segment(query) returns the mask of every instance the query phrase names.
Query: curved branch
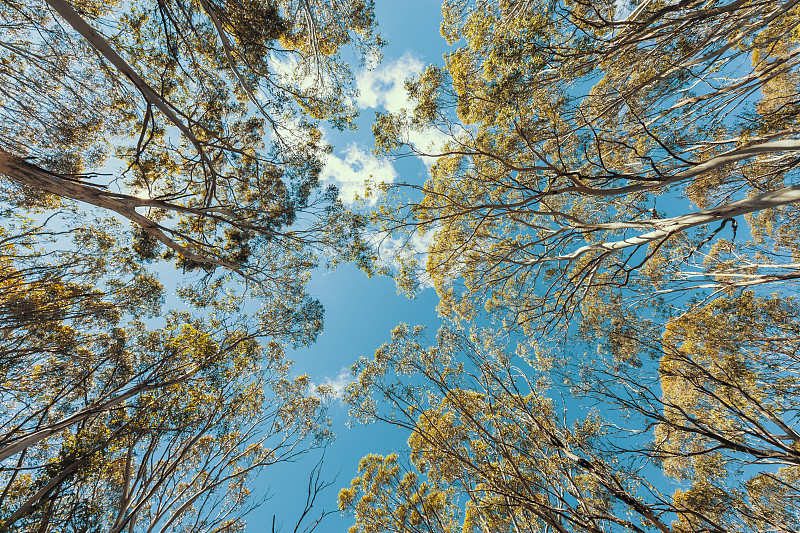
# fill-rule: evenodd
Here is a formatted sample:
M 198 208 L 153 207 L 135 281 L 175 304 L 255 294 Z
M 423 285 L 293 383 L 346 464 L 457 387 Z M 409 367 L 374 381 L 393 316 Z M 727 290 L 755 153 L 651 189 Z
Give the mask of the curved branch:
M 208 216 L 207 210 L 198 210 L 156 200 L 139 199 L 133 196 L 110 193 L 74 180 L 69 180 L 30 163 L 19 157 L 0 149 L 0 175 L 4 175 L 18 183 L 53 195 L 76 200 L 112 211 L 135 223 L 151 236 L 190 261 L 222 266 L 244 277 L 248 277 L 237 265 L 202 254 L 195 253 L 166 235 L 164 228 L 149 218 L 137 212 L 135 207 L 158 207 L 183 212 Z
M 697 226 L 746 214 L 793 203 L 800 202 L 800 184 L 769 192 L 752 198 L 737 201 L 721 206 L 675 217 L 660 220 L 631 222 L 627 227 L 655 226 L 654 230 L 638 236 L 616 241 L 596 243 L 581 247 L 567 255 L 545 257 L 525 262 L 526 265 L 534 265 L 546 262 L 563 261 L 572 261 L 585 254 L 593 251 L 612 252 L 631 247 L 645 245 Z M 588 225 L 586 229 L 616 229 L 625 223 L 613 223 L 606 225 L 601 224 L 593 225 Z

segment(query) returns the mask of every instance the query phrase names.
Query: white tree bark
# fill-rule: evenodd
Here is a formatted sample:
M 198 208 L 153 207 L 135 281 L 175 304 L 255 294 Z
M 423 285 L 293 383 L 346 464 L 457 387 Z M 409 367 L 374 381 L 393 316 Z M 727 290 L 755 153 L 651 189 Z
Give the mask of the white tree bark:
M 170 230 L 158 224 L 146 216 L 137 212 L 136 207 L 155 207 L 173 211 L 196 214 L 204 216 L 213 216 L 209 210 L 192 209 L 166 202 L 138 198 L 134 196 L 107 192 L 92 186 L 58 176 L 0 149 L 0 175 L 4 175 L 18 183 L 56 196 L 73 199 L 112 211 L 135 223 L 150 235 L 185 258 L 198 263 L 209 263 L 225 267 L 245 277 L 245 273 L 235 265 L 212 257 L 195 253 L 168 236 L 165 232 Z
M 654 228 L 652 231 L 633 237 L 616 241 L 607 241 L 583 246 L 571 253 L 565 255 L 544 257 L 525 262 L 526 266 L 557 261 L 572 261 L 589 252 L 615 252 L 626 248 L 650 244 L 665 238 L 673 234 L 683 232 L 693 227 L 746 214 L 793 203 L 800 202 L 800 185 L 795 185 L 716 207 L 665 219 L 624 223 L 599 224 L 575 229 L 619 229 L 629 227 L 641 227 L 646 226 Z

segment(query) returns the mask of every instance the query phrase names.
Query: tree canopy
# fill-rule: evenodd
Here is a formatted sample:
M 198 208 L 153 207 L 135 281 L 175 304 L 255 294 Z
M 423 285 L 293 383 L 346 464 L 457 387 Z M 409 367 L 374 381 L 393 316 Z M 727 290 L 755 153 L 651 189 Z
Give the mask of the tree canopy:
M 262 501 L 252 485 L 260 471 L 325 445 L 331 438 L 324 394 L 312 392 L 309 377 L 294 375 L 284 349 L 313 342 L 322 328 L 322 306 L 306 293 L 305 284 L 323 252 L 329 262 L 369 258 L 360 236 L 363 221 L 343 208 L 335 189 L 320 186 L 322 159 L 329 150 L 322 140 L 320 119 L 339 128 L 352 127 L 354 89 L 346 56 L 371 60 L 381 46 L 371 2 L 161 2 L 0 2 L 0 329 L 0 531 L 244 531 L 244 516 Z M 324 487 L 317 470 L 310 472 L 309 500 L 300 517 L 309 531 L 319 522 L 309 514 L 317 493 Z M 181 285 L 164 287 L 158 276 L 170 258 L 184 275 Z M 177 293 L 180 310 L 164 310 L 166 292 Z
M 364 421 L 389 423 L 408 430 L 407 449 L 402 454 L 368 455 L 360 462 L 358 476 L 339 494 L 340 508 L 353 514 L 355 523 L 350 532 L 622 531 L 647 532 L 795 531 L 798 527 L 797 488 L 798 468 L 796 414 L 800 397 L 797 390 L 798 307 L 794 298 L 759 298 L 748 291 L 734 298 L 722 298 L 667 323 L 663 340 L 634 336 L 641 353 L 651 352 L 659 363 L 655 372 L 650 366 L 614 365 L 600 357 L 588 362 L 574 358 L 560 368 L 531 351 L 509 345 L 505 334 L 476 328 L 466 332 L 444 326 L 433 340 L 426 339 L 424 328 L 401 325 L 393 332 L 392 341 L 354 366 L 358 378 L 347 390 L 352 415 Z
M 443 60 L 405 83 L 412 107 L 395 113 L 378 113 L 373 128 L 378 150 L 396 156 L 416 154 L 433 161 L 427 181 L 389 184 L 372 218 L 379 238 L 402 239 L 398 287 L 412 293 L 425 283 L 435 286 L 446 323 L 431 340 L 422 327 L 399 326 L 388 343 L 356 364 L 347 399 L 357 420 L 392 424 L 408 431 L 407 446 L 364 457 L 350 486 L 340 492 L 340 508 L 355 518 L 351 532 L 659 532 L 797 531 L 797 378 L 798 180 L 797 95 L 800 10 L 795 2 L 723 1 L 444 1 L 442 33 L 452 47 Z M 419 134 L 434 128 L 445 139 L 439 147 L 418 145 Z M 430 236 L 430 246 L 418 250 L 419 234 Z
M 793 2 L 515 2 L 450 1 L 444 3 L 442 33 L 454 47 L 442 67 L 432 66 L 406 85 L 415 106 L 410 111 L 378 115 L 374 128 L 379 149 L 392 153 L 417 152 L 436 157 L 426 184 L 403 184 L 412 201 L 394 207 L 391 195 L 376 217 L 383 230 L 406 236 L 409 232 L 431 232 L 434 238 L 423 268 L 443 299 L 443 311 L 469 316 L 475 304 L 507 309 L 514 323 L 551 330 L 616 293 L 670 296 L 707 289 L 728 289 L 797 279 L 796 201 L 800 200 L 797 183 L 797 50 L 798 12 Z M 446 146 L 434 154 L 412 143 L 413 131 L 436 127 L 447 136 Z
M 317 266 L 353 262 L 371 275 L 377 261 L 398 264 L 397 288 L 410 293 L 431 285 L 439 296 L 440 329 L 400 324 L 373 356 L 358 359 L 342 396 L 353 420 L 400 428 L 406 437 L 364 456 L 351 483 L 339 492 L 339 509 L 354 520 L 350 533 L 508 533 L 709 532 L 789 533 L 800 529 L 800 446 L 798 370 L 800 249 L 798 230 L 800 7 L 795 0 L 443 0 L 441 33 L 450 48 L 442 61 L 405 81 L 409 108 L 376 114 L 372 132 L 379 155 L 419 155 L 428 163 L 426 180 L 383 184 L 375 207 L 347 207 L 323 178 L 329 128 L 354 130 L 360 103 L 356 84 L 380 58 L 381 40 L 372 0 L 139 0 L 105 3 L 90 0 L 0 0 L 0 448 L 0 532 L 245 531 L 245 515 L 262 503 L 258 474 L 328 446 L 334 437 L 327 409 L 337 392 L 293 371 L 286 349 L 313 344 L 323 328 L 323 308 L 306 287 Z M 294 530 L 310 533 L 328 513 L 318 511 L 318 495 L 328 486 L 318 465 L 306 468 L 309 482 Z
M 158 246 L 166 245 L 165 257 L 176 257 L 180 266 L 187 269 L 224 267 L 261 286 L 276 278 L 275 268 L 263 258 L 277 255 L 301 264 L 310 260 L 301 252 L 309 246 L 328 247 L 345 256 L 362 253 L 356 234 L 360 222 L 346 214 L 331 191 L 320 191 L 321 156 L 327 151 L 315 122 L 324 118 L 344 129 L 353 119 L 351 75 L 341 51 L 354 46 L 369 58 L 382 42 L 376 33 L 371 2 L 249 2 L 241 3 L 187 2 L 72 3 L 56 0 L 49 3 L 5 3 L 1 9 L 6 29 L 3 45 L 3 110 L 0 122 L 0 171 L 21 188 L 23 204 L 39 196 L 77 200 L 117 214 L 135 223 L 141 242 L 137 248 L 147 260 L 160 255 Z M 102 164 L 112 165 L 113 183 L 97 183 Z
M 272 320 L 261 326 L 229 307 L 211 313 L 174 311 L 162 315 L 163 287 L 126 243 L 131 241 L 112 219 L 83 224 L 72 235 L 74 243 L 61 250 L 65 236 L 48 228 L 54 223 L 19 220 L 15 228 L 4 228 L 0 284 L 0 350 L 2 397 L 0 528 L 4 531 L 122 531 L 190 529 L 196 531 L 239 531 L 245 526 L 241 516 L 255 503 L 249 496 L 253 480 L 264 467 L 289 460 L 330 438 L 323 397 L 309 397 L 307 376 L 292 378 L 282 344 L 311 342 L 320 328 L 319 316 L 309 316 L 305 324 L 298 313 L 282 315 L 273 309 Z

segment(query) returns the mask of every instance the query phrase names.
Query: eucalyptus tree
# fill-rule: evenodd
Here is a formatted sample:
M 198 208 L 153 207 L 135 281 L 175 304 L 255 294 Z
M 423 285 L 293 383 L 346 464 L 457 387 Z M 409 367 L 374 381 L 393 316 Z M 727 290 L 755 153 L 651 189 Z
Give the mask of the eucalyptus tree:
M 615 293 L 676 295 L 797 280 L 797 179 L 798 7 L 795 1 L 569 2 L 454 0 L 443 3 L 443 34 L 454 47 L 441 67 L 432 66 L 407 85 L 414 109 L 378 116 L 374 128 L 379 149 L 392 153 L 416 153 L 436 158 L 427 183 L 392 185 L 411 198 L 396 205 L 392 195 L 375 217 L 382 229 L 407 240 L 415 232 L 433 233 L 424 274 L 438 289 L 446 312 L 471 316 L 477 303 L 506 310 L 516 322 L 551 329 L 582 308 L 605 302 Z M 417 132 L 436 128 L 448 139 L 440 150 L 413 144 Z
M 243 515 L 260 501 L 251 497 L 252 483 L 265 468 L 292 460 L 330 438 L 323 397 L 309 396 L 309 379 L 304 376 L 291 378 L 291 363 L 285 359 L 283 345 L 312 342 L 322 324 L 318 312 L 271 313 L 272 319 L 261 325 L 218 300 L 213 311 L 172 312 L 162 315 L 164 288 L 144 266 L 120 223 L 106 219 L 93 224 L 83 216 L 79 230 L 69 232 L 74 242 L 64 243 L 66 231 L 53 230 L 53 221 L 23 220 L 6 212 L 6 220 L 17 223 L 1 230 L 0 274 L 0 530 L 9 531 L 163 530 L 236 531 L 244 527 Z
M 2 114 L 0 124 L 0 173 L 20 187 L 22 206 L 43 195 L 79 201 L 125 217 L 137 227 L 145 256 L 154 257 L 160 244 L 186 269 L 224 267 L 265 286 L 278 277 L 276 271 L 309 261 L 306 248 L 328 246 L 344 255 L 364 253 L 355 235 L 360 222 L 343 211 L 333 191 L 320 191 L 321 158 L 327 152 L 316 121 L 329 118 L 340 129 L 353 125 L 351 74 L 342 54 L 354 48 L 365 58 L 375 56 L 378 46 L 372 2 L 184 2 L 72 3 L 56 0 L 49 2 L 6 2 L 0 14 L 3 26 Z M 106 164 L 117 174 L 110 184 L 88 180 Z M 287 264 L 275 266 L 265 258 L 278 256 L 281 249 Z
M 7 531 L 176 531 L 240 531 L 247 510 L 258 503 L 250 494 L 254 477 L 269 465 L 290 460 L 329 439 L 324 398 L 310 395 L 308 377 L 292 378 L 283 348 L 313 342 L 322 327 L 322 307 L 304 289 L 323 249 L 332 261 L 369 257 L 359 235 L 363 221 L 345 211 L 334 189 L 322 189 L 319 178 L 325 153 L 319 120 L 350 128 L 354 116 L 348 54 L 370 59 L 380 45 L 371 2 L 68 2 L 0 2 L 0 390 L 0 529 Z M 172 259 L 184 274 L 179 287 L 165 289 L 155 274 L 161 261 Z M 183 311 L 163 311 L 166 292 L 177 294 Z M 260 303 L 246 308 L 250 296 Z
M 374 359 L 362 359 L 354 368 L 358 374 L 347 395 L 353 415 L 365 421 L 382 420 L 409 430 L 408 452 L 386 456 L 367 455 L 359 466 L 359 475 L 340 494 L 340 508 L 355 515 L 354 530 L 366 533 L 421 531 L 515 532 L 558 531 L 671 531 L 663 512 L 669 507 L 657 487 L 622 458 L 612 455 L 606 438 L 607 426 L 597 413 L 565 414 L 565 405 L 546 394 L 552 385 L 544 372 L 522 371 L 500 337 L 482 329 L 467 334 L 444 326 L 433 343 L 427 340 L 422 329 L 401 325 L 394 331 L 392 341 L 376 351 Z
M 442 327 L 435 340 L 427 340 L 423 328 L 397 327 L 390 342 L 354 366 L 356 378 L 345 396 L 356 419 L 393 424 L 409 432 L 407 450 L 385 456 L 370 454 L 361 460 L 358 476 L 340 492 L 340 507 L 355 518 L 355 532 L 584 532 L 795 531 L 800 527 L 797 501 L 798 457 L 797 385 L 798 305 L 792 298 L 760 298 L 750 293 L 734 298 L 720 298 L 691 314 L 670 321 L 664 338 L 633 337 L 630 342 L 660 357 L 658 373 L 642 366 L 605 361 L 551 360 L 546 354 L 509 345 L 507 335 L 476 328 L 468 332 Z
M 414 153 L 436 159 L 426 183 L 387 186 L 405 198 L 388 195 L 373 216 L 381 231 L 407 241 L 400 285 L 414 290 L 415 233 L 432 232 L 424 275 L 440 292 L 440 312 L 455 319 L 430 343 L 420 331 L 400 326 L 389 343 L 356 365 L 357 379 L 347 392 L 354 416 L 400 426 L 410 433 L 407 452 L 363 458 L 358 477 L 340 493 L 340 506 L 355 516 L 354 531 L 537 531 L 582 532 L 797 531 L 797 304 L 787 284 L 798 278 L 797 98 L 800 7 L 794 1 L 566 2 L 453 0 L 443 3 L 443 34 L 454 48 L 441 67 L 431 67 L 406 84 L 414 108 L 377 117 L 374 129 L 379 149 L 396 154 Z M 447 140 L 440 149 L 413 144 L 428 129 L 437 127 Z M 474 326 L 483 305 L 502 333 Z M 509 345 L 507 334 L 524 336 L 519 346 Z

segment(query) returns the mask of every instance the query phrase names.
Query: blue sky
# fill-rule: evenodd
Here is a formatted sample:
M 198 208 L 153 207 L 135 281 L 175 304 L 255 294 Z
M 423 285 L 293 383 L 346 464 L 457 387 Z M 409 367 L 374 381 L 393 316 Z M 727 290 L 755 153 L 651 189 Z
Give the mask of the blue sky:
M 371 124 L 377 111 L 396 111 L 406 103 L 403 82 L 429 64 L 441 62 L 447 46 L 439 31 L 441 21 L 440 0 L 414 0 L 402 2 L 376 0 L 376 13 L 381 34 L 388 41 L 381 64 L 372 70 L 356 69 L 356 79 L 360 92 L 357 104 L 361 111 L 356 132 L 337 132 L 327 128 L 324 134 L 334 150 L 322 175 L 326 180 L 337 185 L 346 201 L 352 201 L 354 194 L 362 192 L 365 179 L 380 181 L 424 181 L 428 169 L 420 158 L 408 158 L 396 161 L 376 158 L 372 153 L 374 143 L 371 133 Z M 354 267 L 347 265 L 334 270 L 316 272 L 309 286 L 310 293 L 321 301 L 325 308 L 325 328 L 319 339 L 313 346 L 292 352 L 289 357 L 295 361 L 295 374 L 309 374 L 314 384 L 328 383 L 339 391 L 350 379 L 349 368 L 359 356 L 371 356 L 377 347 L 389 340 L 390 332 L 398 323 L 423 324 L 435 331 L 440 323 L 435 310 L 438 299 L 433 289 L 425 289 L 414 301 L 398 294 L 393 281 L 385 277 L 369 279 Z M 338 489 L 347 486 L 356 474 L 359 459 L 369 453 L 385 454 L 404 447 L 407 435 L 385 426 L 355 424 L 349 429 L 347 407 L 336 399 L 331 406 L 330 413 L 337 438 L 326 451 L 323 477 L 331 478 L 338 475 L 336 483 L 320 496 L 318 512 L 335 509 Z M 247 532 L 270 532 L 273 513 L 284 532 L 292 531 L 296 517 L 304 503 L 309 472 L 318 459 L 318 455 L 310 455 L 296 463 L 265 471 L 259 479 L 257 489 L 269 492 L 274 496 L 248 517 Z M 336 512 L 317 528 L 317 533 L 346 532 L 352 521 Z

